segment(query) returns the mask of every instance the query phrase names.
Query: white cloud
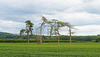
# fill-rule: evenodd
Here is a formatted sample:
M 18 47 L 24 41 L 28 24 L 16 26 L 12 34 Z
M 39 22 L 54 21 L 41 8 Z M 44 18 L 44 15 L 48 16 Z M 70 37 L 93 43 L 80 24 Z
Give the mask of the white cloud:
M 91 35 L 94 34 L 98 34 L 99 32 L 99 28 L 98 30 L 100 23 L 99 25 L 100 17 L 100 10 L 99 12 L 100 8 L 99 6 L 100 4 L 100 0 L 19 0 L 21 1 L 17 0 L 0 0 L 0 31 L 3 31 L 15 33 L 19 31 L 19 29 L 21 29 L 25 27 L 24 21 L 25 22 L 26 20 L 30 20 L 35 24 L 34 28 L 38 28 L 36 27 L 40 25 L 37 23 L 39 23 L 42 21 L 40 20 L 42 15 L 46 16 L 46 18 L 51 19 L 59 19 L 57 20 L 68 22 L 72 24 L 73 26 L 74 24 L 76 28 L 79 28 L 79 31 L 77 31 L 77 35 L 83 35 L 87 34 Z M 63 35 L 65 33 L 66 35 L 66 32 L 62 31 L 61 31 Z M 90 31 L 91 31 L 93 30 L 93 32 L 90 33 Z M 83 28 L 83 27 L 87 27 L 87 28 Z M 88 28 L 91 27 L 92 29 Z M 80 32 L 84 31 L 83 32 L 83 33 Z M 94 26 L 95 28 L 92 27 Z M 82 28 L 84 29 L 81 29 Z M 88 33 L 85 33 L 86 32 Z
M 85 26 L 75 26 L 75 28 L 78 28 L 76 36 L 77 35 L 95 35 L 100 34 L 100 25 L 87 25 Z
M 84 12 L 79 12 L 69 13 L 65 13 L 67 12 L 63 13 L 60 12 L 54 15 L 43 15 L 50 19 L 56 19 L 67 22 L 72 23 L 70 24 L 78 26 L 83 25 L 91 25 L 96 24 L 94 25 L 99 25 L 100 17 L 100 15 L 99 14 L 95 14 Z
M 25 28 L 25 24 L 23 23 L 10 21 L 2 20 L 0 20 L 0 31 L 3 32 L 15 33 L 19 33 L 20 29 Z
M 74 26 L 74 28 L 76 28 L 76 29 L 72 29 L 72 32 L 75 32 L 73 35 L 85 36 L 84 35 L 87 35 L 88 36 L 88 35 L 97 35 L 97 34 L 100 34 L 100 25 L 85 25 L 85 26 Z M 68 31 L 68 28 L 63 28 L 63 30 L 60 31 L 60 34 L 62 34 L 62 35 L 69 35 L 69 31 Z M 76 30 L 77 29 L 77 30 Z

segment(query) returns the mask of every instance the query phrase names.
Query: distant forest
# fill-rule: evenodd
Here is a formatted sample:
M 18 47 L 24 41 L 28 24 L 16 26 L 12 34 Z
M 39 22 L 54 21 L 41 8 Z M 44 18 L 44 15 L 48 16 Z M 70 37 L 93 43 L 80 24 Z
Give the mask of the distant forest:
M 98 37 L 96 36 L 72 36 L 72 40 L 81 41 L 91 41 L 96 39 Z M 0 39 L 20 39 L 19 35 L 15 34 L 8 33 L 2 32 L 0 32 Z M 61 35 L 60 38 L 60 40 L 70 40 L 70 37 L 65 35 Z M 48 36 L 43 36 L 45 35 L 42 36 L 43 40 L 49 40 L 51 38 Z M 36 39 L 36 35 L 32 36 L 30 36 L 30 39 Z M 57 37 L 56 36 L 52 36 L 52 40 L 57 40 Z M 21 38 L 23 39 L 27 39 L 27 36 L 25 35 Z

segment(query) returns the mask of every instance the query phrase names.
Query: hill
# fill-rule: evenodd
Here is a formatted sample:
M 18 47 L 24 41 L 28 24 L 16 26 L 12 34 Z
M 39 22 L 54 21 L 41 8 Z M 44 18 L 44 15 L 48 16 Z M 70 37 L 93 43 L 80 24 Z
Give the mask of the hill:
M 12 34 L 10 33 L 4 32 L 0 32 L 0 34 Z
M 19 36 L 15 34 L 4 32 L 0 32 L 0 39 L 7 39 L 18 38 Z

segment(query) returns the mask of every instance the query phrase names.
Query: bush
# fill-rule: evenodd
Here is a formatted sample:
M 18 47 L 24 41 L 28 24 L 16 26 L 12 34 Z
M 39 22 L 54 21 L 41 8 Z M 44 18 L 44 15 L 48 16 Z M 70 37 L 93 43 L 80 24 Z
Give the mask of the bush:
M 27 42 L 27 39 L 0 39 L 0 42 Z M 30 39 L 30 42 L 36 42 L 36 40 L 34 39 Z
M 18 43 L 23 42 L 27 42 L 27 39 L 0 39 L 0 42 L 9 42 Z M 76 42 L 82 43 L 80 42 L 89 42 L 87 41 L 79 41 L 73 40 L 71 41 L 75 43 Z M 70 40 L 60 40 L 60 42 L 68 42 L 69 44 Z M 37 42 L 37 40 L 35 39 L 30 39 L 30 42 Z M 58 42 L 58 40 L 50 40 L 50 42 Z M 49 42 L 49 40 L 43 40 L 43 42 Z M 40 40 L 39 39 L 39 41 L 40 41 Z
M 100 37 L 99 35 L 96 39 L 96 42 L 100 42 Z
M 96 40 L 92 40 L 92 42 L 96 42 Z

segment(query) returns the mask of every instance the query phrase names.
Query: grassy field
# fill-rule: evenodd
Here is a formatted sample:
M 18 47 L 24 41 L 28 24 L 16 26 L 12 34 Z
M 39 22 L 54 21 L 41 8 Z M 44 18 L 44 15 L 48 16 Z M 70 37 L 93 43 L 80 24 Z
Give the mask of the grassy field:
M 27 43 L 0 43 L 0 57 L 100 57 L 100 43 L 72 43 L 71 45 L 68 43 L 60 43 L 59 45 L 56 43 L 52 43 L 49 45 L 48 43 L 38 44 L 34 43 L 30 43 L 30 45 L 27 45 Z

